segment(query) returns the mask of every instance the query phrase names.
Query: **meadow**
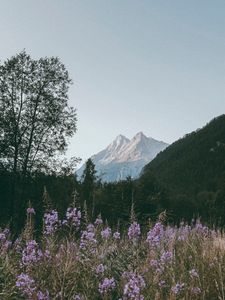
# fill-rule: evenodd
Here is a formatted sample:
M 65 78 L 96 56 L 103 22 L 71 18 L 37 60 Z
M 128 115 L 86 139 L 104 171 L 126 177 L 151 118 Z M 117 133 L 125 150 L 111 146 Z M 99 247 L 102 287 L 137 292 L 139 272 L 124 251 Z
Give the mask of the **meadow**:
M 27 207 L 27 220 L 24 230 L 16 239 L 11 237 L 9 229 L 0 229 L 0 299 L 27 299 L 31 300 L 64 299 L 84 300 L 101 299 L 105 300 L 114 299 L 119 300 L 166 299 L 170 300 L 181 299 L 225 299 L 225 249 L 224 234 L 219 230 L 211 229 L 204 225 L 198 220 L 193 220 L 192 224 L 181 223 L 178 227 L 166 225 L 166 217 L 162 213 L 155 223 L 149 222 L 144 229 L 140 226 L 132 210 L 130 223 L 127 229 L 121 230 L 120 225 L 112 229 L 99 215 L 94 222 L 90 223 L 86 214 L 74 206 L 68 208 L 63 219 L 59 220 L 59 213 L 55 210 L 47 210 L 43 217 L 43 230 L 41 234 L 37 235 L 34 227 L 35 211 L 32 207 Z

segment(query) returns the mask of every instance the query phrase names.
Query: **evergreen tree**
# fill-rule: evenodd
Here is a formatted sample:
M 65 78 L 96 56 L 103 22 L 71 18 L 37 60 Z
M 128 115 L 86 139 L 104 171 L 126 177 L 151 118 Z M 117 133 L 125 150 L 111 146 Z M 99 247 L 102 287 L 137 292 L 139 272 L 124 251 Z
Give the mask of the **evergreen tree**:
M 84 171 L 82 177 L 82 196 L 83 202 L 86 201 L 88 211 L 92 213 L 94 206 L 93 208 L 94 196 L 94 192 L 96 184 L 97 179 L 95 165 L 91 159 L 89 158 L 86 162 Z

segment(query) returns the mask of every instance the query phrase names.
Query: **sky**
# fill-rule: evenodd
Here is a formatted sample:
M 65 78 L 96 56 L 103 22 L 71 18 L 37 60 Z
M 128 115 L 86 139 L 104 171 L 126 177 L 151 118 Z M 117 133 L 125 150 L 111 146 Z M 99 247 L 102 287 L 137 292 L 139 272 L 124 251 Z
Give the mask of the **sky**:
M 119 133 L 131 138 L 141 130 L 145 135 L 170 143 L 203 126 L 213 118 L 225 112 L 225 0 L 170 0 L 88 0 L 0 0 L 0 60 L 2 61 L 25 49 L 34 59 L 49 56 L 58 56 L 65 65 L 73 81 L 69 94 L 69 104 L 77 109 L 77 132 L 70 142 L 67 155 L 80 157 L 84 160 L 106 147 Z

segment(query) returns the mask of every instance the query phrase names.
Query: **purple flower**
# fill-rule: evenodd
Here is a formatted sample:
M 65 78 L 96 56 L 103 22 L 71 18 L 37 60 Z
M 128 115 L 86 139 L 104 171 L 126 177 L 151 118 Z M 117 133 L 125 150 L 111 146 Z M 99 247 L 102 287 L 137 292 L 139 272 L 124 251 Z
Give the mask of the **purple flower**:
M 178 238 L 177 236 L 178 241 L 183 241 L 187 240 L 188 237 L 191 231 L 191 227 L 187 225 L 184 226 L 183 224 L 178 230 L 177 232 L 178 236 Z
M 27 214 L 31 214 L 29 215 L 34 214 L 35 214 L 35 212 L 34 208 L 30 207 L 28 208 L 27 209 Z
M 176 295 L 180 294 L 183 290 L 185 286 L 185 284 L 183 283 L 177 283 L 176 285 L 171 288 L 171 291 Z
M 22 241 L 21 237 L 20 237 L 16 239 L 14 243 L 14 247 L 17 253 L 22 253 L 22 244 L 21 246 Z
M 87 231 L 90 232 L 94 232 L 95 230 L 95 229 L 94 225 L 90 223 L 90 224 L 87 225 Z
M 151 228 L 147 234 L 147 240 L 146 240 L 149 244 L 150 246 L 154 247 L 158 247 L 164 235 L 164 230 L 163 225 L 159 222 L 157 222 L 152 229 Z
M 96 226 L 103 224 L 103 221 L 100 214 L 96 219 L 94 223 Z
M 116 284 L 114 279 L 113 277 L 111 278 L 104 278 L 102 282 L 99 285 L 99 291 L 101 295 L 104 295 L 109 293 L 115 289 L 116 288 Z
M 208 237 L 210 235 L 210 231 L 208 227 L 207 226 L 203 226 L 198 219 L 195 226 L 196 233 L 201 236 L 206 237 Z
M 159 262 L 155 259 L 151 259 L 153 260 L 150 260 L 150 266 L 156 268 L 159 266 Z
M 58 227 L 59 225 L 58 212 L 54 210 L 50 211 L 52 212 L 46 213 L 44 215 L 44 223 L 45 227 L 44 234 L 47 235 L 52 235 Z
M 26 274 L 23 273 L 17 276 L 16 287 L 21 291 L 24 296 L 32 297 L 36 289 L 34 280 Z
M 6 240 L 7 239 L 5 234 L 4 233 L 0 233 L 0 242 L 5 242 Z
M 145 282 L 142 276 L 138 275 L 134 273 L 128 273 L 124 275 L 126 276 L 124 277 L 128 277 L 128 281 L 124 288 L 123 295 L 124 295 L 123 299 L 126 300 L 132 299 L 137 300 L 141 300 L 145 298 L 143 297 L 145 296 L 141 295 L 141 291 L 145 286 Z
M 102 273 L 104 273 L 105 269 L 104 265 L 102 264 L 98 265 L 96 268 L 96 272 L 97 274 Z
M 39 249 L 38 245 L 35 240 L 31 240 L 26 243 L 26 247 L 22 252 L 22 263 L 23 265 L 27 265 L 35 263 L 39 261 L 43 255 L 42 251 Z
M 174 240 L 175 237 L 177 233 L 177 229 L 172 227 L 166 227 L 164 230 L 164 239 L 169 242 L 169 241 Z
M 106 227 L 105 229 L 101 231 L 101 235 L 103 239 L 108 239 L 110 237 L 111 233 L 111 228 L 110 227 Z
M 96 238 L 95 240 L 95 235 L 94 228 L 93 224 L 89 224 L 87 227 L 87 230 L 82 232 L 80 244 L 80 248 L 83 249 L 92 248 L 92 253 L 94 250 L 93 248 L 97 242 Z
M 172 261 L 173 257 L 173 253 L 169 251 L 165 251 L 161 256 L 160 260 L 161 264 L 165 265 L 165 264 L 173 262 Z
M 120 239 L 120 232 L 116 231 L 115 233 L 114 231 L 113 238 L 117 240 Z
M 134 222 L 132 222 L 128 229 L 128 236 L 130 240 L 137 240 L 139 237 L 141 233 L 140 226 L 135 220 Z
M 197 295 L 201 294 L 201 289 L 198 287 L 194 287 L 192 288 L 191 288 L 190 292 L 192 293 L 190 294 Z
M 68 223 L 75 227 L 77 229 L 79 228 L 81 221 L 81 212 L 76 208 L 69 207 L 67 210 L 66 215 L 66 220 L 62 222 L 66 224 Z
M 6 227 L 3 231 L 3 232 L 7 237 L 10 233 L 10 230 L 7 228 Z
M 164 267 L 161 265 L 156 269 L 156 273 L 161 274 L 163 274 L 164 271 Z
M 42 291 L 38 291 L 37 294 L 37 299 L 40 300 L 49 300 L 50 298 L 49 297 L 49 293 L 47 290 L 44 294 Z
M 1 234 L 0 245 L 0 253 L 2 254 L 6 254 L 10 247 L 11 247 L 12 243 L 11 241 L 7 240 L 5 234 L 3 233 Z
M 196 269 L 193 269 L 189 271 L 190 276 L 193 278 L 198 278 L 199 276 L 199 275 Z
M 44 256 L 48 259 L 52 258 L 51 257 L 50 252 L 47 248 L 44 252 Z
M 164 280 L 160 280 L 158 284 L 160 288 L 162 288 L 166 287 L 166 281 Z

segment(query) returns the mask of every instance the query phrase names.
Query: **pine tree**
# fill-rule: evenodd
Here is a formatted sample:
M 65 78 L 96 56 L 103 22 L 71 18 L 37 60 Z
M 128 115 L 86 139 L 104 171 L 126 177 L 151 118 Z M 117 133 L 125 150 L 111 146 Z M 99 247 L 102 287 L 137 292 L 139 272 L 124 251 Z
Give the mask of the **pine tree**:
M 86 201 L 87 206 L 89 213 L 92 213 L 94 206 L 94 192 L 97 178 L 96 173 L 95 165 L 91 159 L 89 158 L 86 162 L 85 168 L 82 177 L 82 197 L 83 201 Z

